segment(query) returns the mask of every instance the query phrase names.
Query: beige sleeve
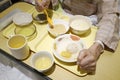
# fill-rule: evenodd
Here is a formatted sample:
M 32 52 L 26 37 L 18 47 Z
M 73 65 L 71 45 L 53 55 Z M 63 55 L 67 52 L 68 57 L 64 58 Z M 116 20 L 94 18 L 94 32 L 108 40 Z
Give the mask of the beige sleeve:
M 99 40 L 103 42 L 106 46 L 114 51 L 117 47 L 119 40 L 119 25 L 118 12 L 118 8 L 117 10 L 118 6 L 118 0 L 100 0 L 102 1 L 98 3 L 98 16 L 99 22 L 97 26 L 99 27 L 99 29 L 96 35 L 96 40 Z

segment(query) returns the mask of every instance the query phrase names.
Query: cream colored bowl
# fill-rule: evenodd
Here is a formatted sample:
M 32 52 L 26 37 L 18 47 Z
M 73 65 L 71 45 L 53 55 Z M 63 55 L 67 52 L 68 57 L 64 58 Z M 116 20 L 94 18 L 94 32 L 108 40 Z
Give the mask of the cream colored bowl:
M 52 68 L 53 64 L 54 64 L 54 60 L 53 55 L 46 51 L 42 51 L 38 52 L 33 55 L 31 59 L 31 63 L 32 67 L 41 72 L 45 72 Z
M 69 25 L 71 29 L 71 32 L 78 35 L 81 35 L 86 33 L 89 32 L 90 28 L 91 30 L 92 23 L 88 17 L 80 15 L 76 15 L 74 16 L 73 16 L 70 18 Z
M 48 24 L 47 28 L 48 32 L 53 36 L 56 37 L 63 34 L 67 33 L 69 29 L 69 22 L 61 19 L 54 19 L 53 22 L 53 26 L 55 27 L 51 28 L 50 27 Z

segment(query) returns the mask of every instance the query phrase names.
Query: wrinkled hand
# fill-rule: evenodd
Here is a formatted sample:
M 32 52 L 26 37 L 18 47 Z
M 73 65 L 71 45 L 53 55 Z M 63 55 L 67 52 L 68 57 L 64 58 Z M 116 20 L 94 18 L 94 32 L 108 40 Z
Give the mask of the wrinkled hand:
M 37 4 L 35 6 L 36 10 L 40 12 L 43 11 L 43 10 L 48 8 L 50 4 L 50 0 L 35 0 L 35 4 Z
M 93 44 L 89 49 L 85 49 L 81 51 L 78 57 L 77 62 L 78 66 L 83 70 L 89 73 L 95 72 L 96 68 L 96 64 L 99 57 L 101 53 L 101 52 L 103 49 L 101 45 L 97 43 Z

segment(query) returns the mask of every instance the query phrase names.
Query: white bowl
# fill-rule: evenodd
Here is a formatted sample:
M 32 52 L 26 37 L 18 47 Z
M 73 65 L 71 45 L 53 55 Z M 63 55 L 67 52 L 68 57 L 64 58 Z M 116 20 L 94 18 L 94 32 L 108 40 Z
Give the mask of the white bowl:
M 69 63 L 74 62 L 78 61 L 77 60 L 77 57 L 80 51 L 85 48 L 85 44 L 83 42 L 80 37 L 72 34 L 64 34 L 66 35 L 61 35 L 56 38 L 53 44 L 53 53 L 57 59 L 59 59 L 61 61 Z
M 21 13 L 16 13 L 13 17 L 13 22 L 17 25 L 22 26 L 27 25 L 31 23 L 33 19 L 32 20 L 32 15 L 28 13 L 24 12 L 19 12 Z
M 31 63 L 32 67 L 41 72 L 45 72 L 49 70 L 51 67 L 52 69 L 52 67 L 54 63 L 54 59 L 52 54 L 46 51 L 42 51 L 38 52 L 33 55 L 31 59 Z
M 69 25 L 71 29 L 71 32 L 78 35 L 84 34 L 88 32 L 89 32 L 90 28 L 91 30 L 92 24 L 92 23 L 88 17 L 80 15 L 74 15 L 76 16 L 72 16 L 69 21 Z
M 47 28 L 47 29 L 52 36 L 56 37 L 63 34 L 67 33 L 69 29 L 69 22 L 66 21 L 61 19 L 54 19 L 53 22 L 53 26 L 54 26 L 54 28 L 52 30 L 49 25 L 48 23 Z M 63 32 L 57 31 L 55 31 L 55 28 L 57 26 L 55 26 L 54 25 L 56 25 L 58 24 L 63 25 L 65 29 Z M 61 29 L 62 28 L 58 29 L 61 30 Z M 54 30 L 54 31 L 53 32 L 53 30 Z M 59 33 L 58 34 L 58 32 L 59 32 Z

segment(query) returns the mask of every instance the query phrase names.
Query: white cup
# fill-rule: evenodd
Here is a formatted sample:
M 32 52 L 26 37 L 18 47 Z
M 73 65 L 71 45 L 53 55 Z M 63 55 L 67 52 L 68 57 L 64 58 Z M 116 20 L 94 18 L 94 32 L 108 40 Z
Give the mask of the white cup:
M 27 39 L 22 35 L 15 35 L 11 37 L 10 37 L 7 43 L 8 47 L 12 53 L 13 56 L 17 59 L 22 60 L 26 59 L 29 55 L 30 51 L 28 46 L 27 43 Z
M 50 55 L 52 54 L 46 51 L 41 51 L 36 53 L 31 57 L 31 66 L 41 72 L 47 72 L 48 71 L 53 67 L 54 63 L 54 59 L 53 55 Z

